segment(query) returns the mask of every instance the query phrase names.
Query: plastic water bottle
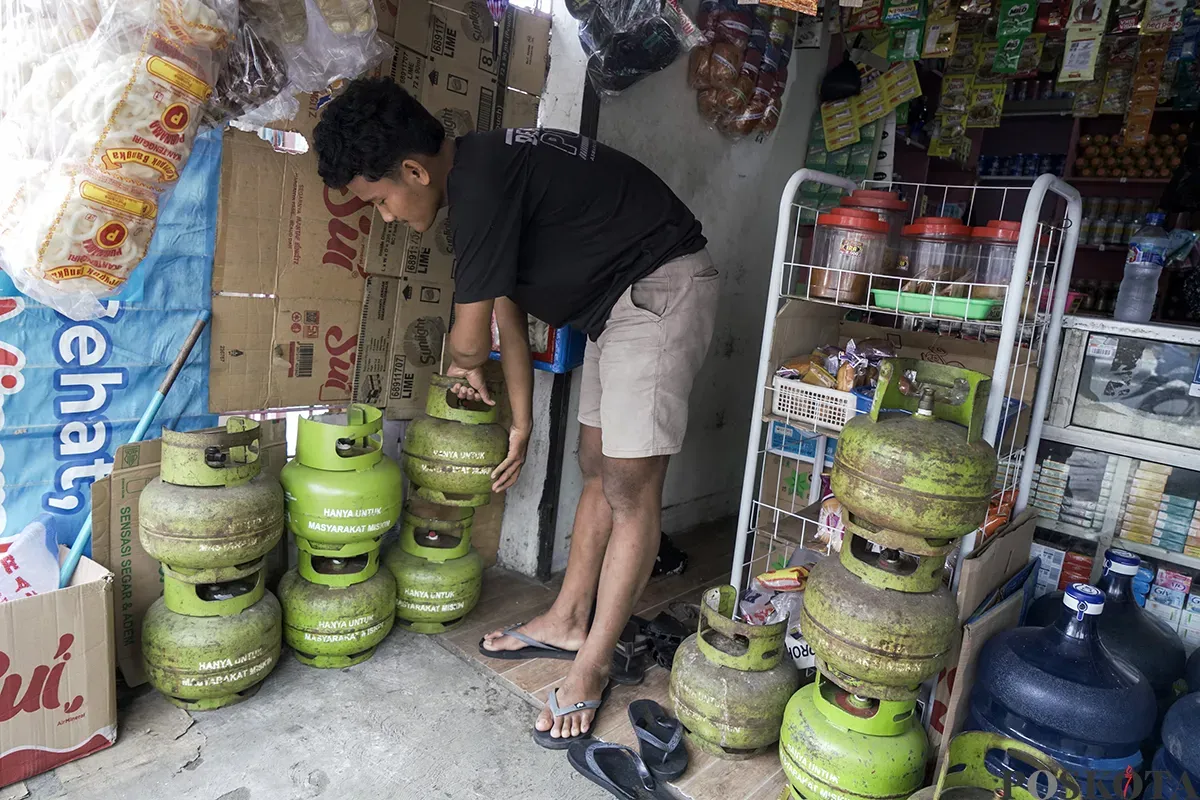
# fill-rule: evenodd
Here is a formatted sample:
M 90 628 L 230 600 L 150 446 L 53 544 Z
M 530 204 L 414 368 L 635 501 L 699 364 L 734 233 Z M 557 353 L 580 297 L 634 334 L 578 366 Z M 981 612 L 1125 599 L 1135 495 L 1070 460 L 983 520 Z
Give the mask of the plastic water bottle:
M 1133 322 L 1144 322 L 1149 320 L 1156 300 L 1159 279 L 1170 245 L 1169 234 L 1161 227 L 1166 218 L 1164 214 L 1155 212 L 1147 214 L 1144 225 L 1136 231 L 1130 242 L 1123 279 L 1120 285 L 1114 315 L 1117 320 Z

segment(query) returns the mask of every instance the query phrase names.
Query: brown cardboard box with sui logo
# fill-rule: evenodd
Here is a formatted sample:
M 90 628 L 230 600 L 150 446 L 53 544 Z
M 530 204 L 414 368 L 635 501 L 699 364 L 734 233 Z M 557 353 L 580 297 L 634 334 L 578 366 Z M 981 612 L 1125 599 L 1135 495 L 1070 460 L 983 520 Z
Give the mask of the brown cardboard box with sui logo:
M 115 694 L 112 594 L 113 573 L 85 557 L 80 560 L 70 585 L 64 589 L 0 603 L 0 788 L 109 747 L 115 741 L 117 720 Z M 68 551 L 60 548 L 60 564 Z

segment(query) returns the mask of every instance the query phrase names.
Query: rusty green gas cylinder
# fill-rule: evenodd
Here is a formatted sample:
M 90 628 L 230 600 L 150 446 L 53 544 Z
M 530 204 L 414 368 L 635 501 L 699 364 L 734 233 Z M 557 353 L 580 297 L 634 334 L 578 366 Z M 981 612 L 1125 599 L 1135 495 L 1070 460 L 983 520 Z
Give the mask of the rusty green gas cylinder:
M 871 413 L 858 416 L 847 423 L 840 434 L 831 479 L 832 491 L 845 508 L 858 519 L 891 531 L 927 539 L 952 538 L 965 535 L 984 524 L 997 467 L 996 451 L 981 437 L 990 383 L 988 376 L 968 370 L 910 359 L 887 359 L 883 363 Z M 923 393 L 918 397 L 901 392 L 902 374 L 914 370 Z M 913 411 L 911 416 L 897 411 L 882 412 L 882 408 Z
M 847 569 L 839 559 L 825 558 L 813 567 L 806 586 L 801 621 L 802 634 L 814 652 L 818 668 L 846 690 L 872 698 L 905 701 L 917 698 L 920 683 L 937 673 L 958 636 L 958 613 L 955 601 L 946 587 L 923 593 L 881 588 L 871 585 Z
M 916 701 L 879 701 L 850 694 L 818 673 L 816 681 L 793 694 L 785 712 L 779 747 L 780 760 L 791 786 L 793 800 L 902 800 L 920 786 L 924 778 L 927 749 L 926 735 L 915 714 Z
M 179 573 L 167 565 L 162 565 L 163 601 L 169 611 L 187 616 L 206 617 L 225 617 L 237 615 L 262 599 L 266 592 L 266 559 L 261 559 L 238 573 L 231 573 L 227 580 L 219 582 L 196 582 L 186 573 Z
M 1040 786 L 1046 786 L 1046 776 L 1053 776 L 1059 790 L 1050 793 L 1055 797 L 1078 798 L 1082 796 L 1077 780 L 1063 766 L 1046 754 L 1026 743 L 993 733 L 974 731 L 959 734 L 951 740 L 934 785 L 919 790 L 911 795 L 910 800 L 1039 800 L 1021 780 L 1007 780 L 992 773 L 984 763 L 988 752 L 997 751 L 1007 755 L 1007 763 L 1013 764 L 1021 774 L 1030 775 L 1041 770 L 1042 774 Z
M 428 634 L 442 633 L 458 626 L 475 607 L 481 594 L 484 563 L 478 551 L 469 545 L 466 554 L 456 558 L 439 560 L 443 554 L 440 548 L 425 548 L 427 557 L 412 554 L 399 545 L 394 545 L 384 557 L 385 566 L 396 579 L 395 612 L 398 624 L 407 630 Z
M 432 503 L 450 506 L 476 507 L 490 503 L 492 472 L 505 458 L 508 448 L 508 435 L 497 423 L 497 407 L 460 401 L 449 389 L 461 381 L 437 374 L 431 380 L 426 403 L 426 416 L 413 421 L 408 427 L 402 449 L 404 470 L 421 498 Z
M 701 616 L 697 633 L 684 640 L 676 651 L 670 676 L 669 697 L 689 739 L 700 748 L 726 760 L 745 759 L 762 752 L 777 741 L 786 705 L 800 683 L 799 673 L 784 649 L 787 621 L 763 625 L 752 625 L 732 620 L 737 595 L 731 585 L 708 590 L 701 604 Z
M 397 522 L 402 504 L 403 478 L 399 466 L 382 452 L 382 412 L 370 406 L 355 404 L 349 408 L 346 425 L 301 418 L 298 424 L 296 457 L 283 468 L 281 478 L 286 495 L 288 527 L 297 538 L 299 547 L 309 554 L 330 557 L 350 557 L 378 549 L 382 536 Z
M 144 617 L 142 635 L 142 655 L 148 681 L 173 704 L 190 711 L 210 710 L 240 702 L 253 694 L 278 661 L 282 641 L 281 608 L 275 597 L 268 592 L 257 603 L 235 615 L 202 617 L 181 615 L 169 610 L 163 598 L 156 600 Z
M 234 416 L 223 427 L 184 433 L 163 429 L 161 474 L 146 486 L 139 499 L 139 537 L 145 551 L 152 557 L 199 582 L 216 582 L 228 579 L 242 567 L 267 555 L 282 538 L 284 523 L 283 490 L 274 476 L 260 472 L 259 449 L 260 423 Z
M 398 542 L 399 546 L 411 555 L 435 561 L 444 561 L 465 556 L 470 548 L 470 537 L 473 523 L 474 509 L 466 507 L 439 506 L 411 497 L 403 513 Z
M 284 638 L 298 660 L 305 664 L 320 668 L 339 668 L 361 663 L 372 656 L 378 644 L 384 640 L 395 623 L 396 582 L 388 570 L 380 571 L 368 580 L 345 587 L 323 586 L 305 581 L 294 568 L 280 582 L 280 602 L 283 610 Z

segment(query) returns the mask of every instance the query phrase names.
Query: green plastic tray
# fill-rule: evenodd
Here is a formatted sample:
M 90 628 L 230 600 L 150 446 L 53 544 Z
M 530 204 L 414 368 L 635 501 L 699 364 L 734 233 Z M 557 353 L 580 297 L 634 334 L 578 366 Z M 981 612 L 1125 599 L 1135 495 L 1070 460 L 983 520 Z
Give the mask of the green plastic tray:
M 949 297 L 936 297 L 926 294 L 879 289 L 872 289 L 874 305 L 880 308 L 915 314 L 927 314 L 956 319 L 983 320 L 989 318 L 993 308 L 999 301 L 995 299 L 972 299 Z

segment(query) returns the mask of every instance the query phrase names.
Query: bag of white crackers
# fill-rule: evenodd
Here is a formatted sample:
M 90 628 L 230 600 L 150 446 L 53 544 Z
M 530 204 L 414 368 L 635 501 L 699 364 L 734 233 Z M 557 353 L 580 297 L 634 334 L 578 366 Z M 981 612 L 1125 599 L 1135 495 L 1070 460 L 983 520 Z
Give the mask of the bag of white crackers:
M 60 49 L 35 66 L 0 120 L 0 150 L 12 159 L 0 175 L 0 264 L 20 291 L 73 319 L 91 319 L 102 313 L 101 299 L 120 290 L 149 247 L 161 205 L 179 178 L 188 159 L 203 110 L 210 97 L 224 49 L 230 47 L 237 20 L 237 0 L 122 0 L 98 5 L 87 0 L 0 0 L 6 18 L 15 19 L 12 9 L 21 6 L 29 23 L 44 26 L 63 16 L 62 6 L 105 7 L 91 34 Z

